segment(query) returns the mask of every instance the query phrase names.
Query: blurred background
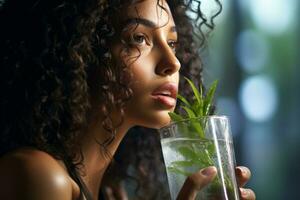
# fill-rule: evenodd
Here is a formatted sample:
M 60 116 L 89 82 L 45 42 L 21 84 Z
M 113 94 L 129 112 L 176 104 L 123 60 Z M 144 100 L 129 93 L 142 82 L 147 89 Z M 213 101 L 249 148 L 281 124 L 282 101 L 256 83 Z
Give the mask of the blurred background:
M 258 199 L 271 200 L 281 200 L 300 199 L 300 194 L 298 190 L 300 177 L 300 93 L 298 89 L 300 85 L 300 22 L 299 18 L 300 2 L 296 0 L 222 0 L 223 11 L 216 19 L 216 27 L 209 38 L 207 51 L 203 52 L 203 57 L 205 65 L 204 80 L 207 85 L 211 84 L 213 80 L 218 79 L 219 83 L 217 94 L 217 114 L 226 114 L 230 117 L 234 141 L 237 164 L 248 166 L 252 172 L 252 178 L 248 185 L 255 190 Z M 218 7 L 214 0 L 201 0 L 203 8 L 207 15 L 215 12 Z

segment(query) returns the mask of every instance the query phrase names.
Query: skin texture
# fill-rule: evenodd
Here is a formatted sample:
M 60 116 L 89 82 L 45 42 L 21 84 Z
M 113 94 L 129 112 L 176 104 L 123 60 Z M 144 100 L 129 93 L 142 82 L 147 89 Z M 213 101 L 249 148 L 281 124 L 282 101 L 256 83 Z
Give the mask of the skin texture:
M 146 0 L 124 10 L 122 19 L 141 18 L 151 22 L 147 24 L 141 24 L 134 28 L 134 33 L 122 33 L 121 38 L 116 38 L 112 43 L 111 50 L 116 65 L 124 63 L 128 65 L 131 77 L 133 81 L 131 87 L 133 94 L 132 98 L 125 104 L 123 123 L 117 127 L 115 138 L 106 148 L 99 151 L 99 143 L 106 141 L 111 135 L 103 126 L 101 121 L 104 117 L 96 101 L 93 100 L 89 124 L 83 131 L 85 136 L 79 142 L 82 152 L 75 152 L 79 155 L 82 153 L 83 157 L 84 174 L 82 178 L 91 194 L 93 199 L 97 199 L 105 172 L 122 139 L 130 128 L 138 125 L 153 128 L 158 128 L 167 124 L 170 120 L 168 112 L 174 110 L 175 106 L 167 106 L 151 96 L 155 89 L 165 83 L 172 83 L 178 86 L 180 64 L 175 55 L 174 45 L 178 38 L 177 34 L 174 30 L 175 24 L 167 4 L 164 0 L 163 5 L 167 10 L 157 10 L 156 1 Z M 0 199 L 44 200 L 79 199 L 79 187 L 69 176 L 63 163 L 44 152 L 34 149 L 19 149 L 8 154 L 0 159 Z M 187 178 L 178 198 L 179 200 L 194 199 L 195 193 L 208 183 L 215 176 L 215 172 L 209 173 L 204 169 Z M 120 185 L 113 187 L 106 187 L 106 199 L 126 199 L 126 193 Z M 250 177 L 250 172 L 245 168 L 237 173 L 239 185 L 243 186 Z M 113 108 L 111 119 L 113 126 L 120 123 L 120 114 L 117 108 Z M 250 190 L 243 190 L 241 199 L 255 199 L 254 193 Z M 122 39 L 129 40 L 131 47 L 124 53 Z

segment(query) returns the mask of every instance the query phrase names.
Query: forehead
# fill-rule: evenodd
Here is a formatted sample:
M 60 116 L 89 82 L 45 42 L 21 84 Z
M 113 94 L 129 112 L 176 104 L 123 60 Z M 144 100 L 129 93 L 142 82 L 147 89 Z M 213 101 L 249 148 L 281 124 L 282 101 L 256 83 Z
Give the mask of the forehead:
M 144 0 L 134 4 L 127 7 L 123 10 L 122 15 L 123 20 L 125 20 L 129 18 L 142 18 L 147 19 L 152 21 L 159 26 L 160 26 L 164 25 L 168 23 L 172 26 L 176 26 L 175 25 L 169 6 L 165 0 Z

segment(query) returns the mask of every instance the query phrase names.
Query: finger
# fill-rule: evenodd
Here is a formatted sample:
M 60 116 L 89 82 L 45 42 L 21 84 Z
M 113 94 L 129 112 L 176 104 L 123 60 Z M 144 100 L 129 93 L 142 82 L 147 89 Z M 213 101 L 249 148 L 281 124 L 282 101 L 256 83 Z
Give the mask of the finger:
M 110 186 L 106 186 L 104 189 L 105 193 L 104 192 L 105 196 L 105 199 L 112 200 L 128 200 L 128 196 L 126 191 L 122 184 L 117 184 L 119 185 Z
M 111 187 L 105 187 L 104 190 L 105 192 L 104 193 L 105 199 L 110 200 L 115 200 L 115 198 L 113 194 L 113 191 Z
M 126 191 L 122 185 L 119 185 L 119 186 L 115 188 L 114 193 L 117 200 L 128 200 L 128 196 Z
M 216 167 L 212 166 L 205 168 L 193 174 L 187 178 L 182 187 L 178 195 L 177 200 L 188 200 L 195 199 L 197 192 L 212 181 L 216 175 L 217 174 L 217 170 Z
M 250 171 L 247 167 L 239 166 L 240 167 L 236 167 L 236 173 L 237 183 L 239 187 L 242 187 L 247 183 L 251 176 L 251 172 Z
M 244 200 L 255 200 L 256 198 L 256 196 L 254 192 L 250 189 L 240 188 L 241 199 Z

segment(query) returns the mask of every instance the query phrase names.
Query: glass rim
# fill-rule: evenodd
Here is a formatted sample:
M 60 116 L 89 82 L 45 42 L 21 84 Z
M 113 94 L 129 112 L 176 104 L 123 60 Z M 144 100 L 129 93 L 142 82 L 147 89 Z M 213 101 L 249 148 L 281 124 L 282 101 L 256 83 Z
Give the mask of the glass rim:
M 187 118 L 174 122 L 176 121 L 171 121 L 169 124 L 162 127 L 158 129 L 157 130 L 159 131 L 170 127 L 178 123 L 185 122 L 185 121 L 201 119 L 203 119 L 201 120 L 210 118 L 215 119 L 224 119 L 229 120 L 229 116 L 225 115 L 209 115 L 207 116 L 203 116 L 191 118 Z

